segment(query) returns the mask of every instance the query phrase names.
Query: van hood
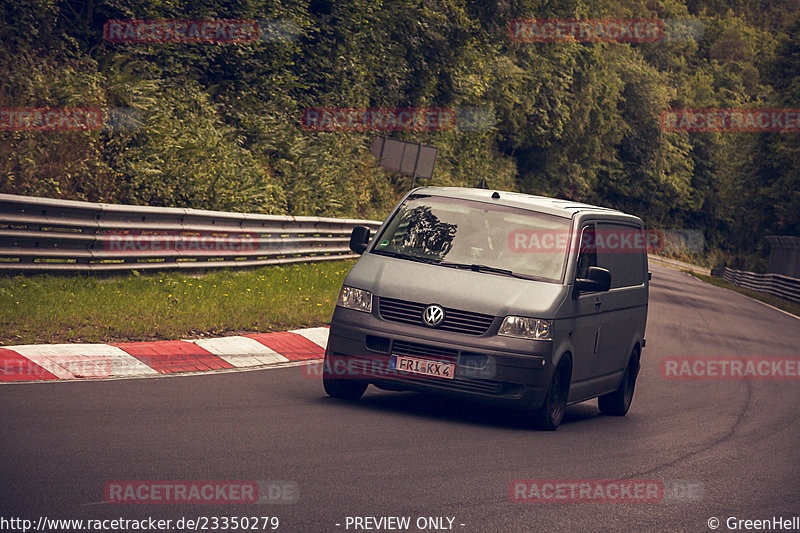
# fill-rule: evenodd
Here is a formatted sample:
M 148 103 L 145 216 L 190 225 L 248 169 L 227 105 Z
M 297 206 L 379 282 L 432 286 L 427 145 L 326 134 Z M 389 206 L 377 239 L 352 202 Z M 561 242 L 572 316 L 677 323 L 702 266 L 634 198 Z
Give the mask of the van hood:
M 489 273 L 458 269 L 367 253 L 362 256 L 346 277 L 345 285 L 371 291 L 374 296 L 394 298 L 428 304 L 436 303 L 445 307 L 497 316 L 516 315 L 548 319 L 553 317 L 568 292 L 568 288 L 560 284 L 529 280 Z

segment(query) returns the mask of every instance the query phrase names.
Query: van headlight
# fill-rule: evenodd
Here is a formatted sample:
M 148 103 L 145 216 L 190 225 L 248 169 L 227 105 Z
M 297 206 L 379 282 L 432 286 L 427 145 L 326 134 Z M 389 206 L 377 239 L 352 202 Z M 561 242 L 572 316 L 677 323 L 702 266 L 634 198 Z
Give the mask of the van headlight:
M 532 318 L 513 316 L 506 316 L 502 324 L 499 329 L 498 334 L 506 336 L 538 340 L 551 340 L 552 321 Z
M 346 308 L 371 313 L 372 309 L 372 293 L 366 290 L 343 286 L 341 290 L 337 301 L 337 305 Z

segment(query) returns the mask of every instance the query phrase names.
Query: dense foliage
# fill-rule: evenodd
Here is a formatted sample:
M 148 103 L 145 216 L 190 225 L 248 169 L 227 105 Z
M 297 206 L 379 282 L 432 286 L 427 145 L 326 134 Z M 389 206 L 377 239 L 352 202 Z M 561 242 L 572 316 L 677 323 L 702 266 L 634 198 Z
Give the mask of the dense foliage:
M 800 107 L 800 3 L 796 0 L 674 0 L 589 2 L 424 0 L 198 1 L 190 0 L 0 1 L 0 108 L 39 107 L 108 107 L 136 109 L 136 127 L 101 131 L 0 131 L 0 192 L 110 202 L 311 215 L 382 217 L 411 181 L 379 169 L 369 151 L 374 132 L 327 133 L 303 130 L 298 117 L 308 107 L 414 107 L 479 108 L 495 118 L 490 128 L 391 134 L 397 138 L 436 145 L 440 151 L 433 184 L 473 186 L 486 177 L 491 187 L 558 196 L 619 208 L 642 216 L 650 227 L 701 229 L 712 253 L 747 269 L 763 267 L 766 234 L 800 234 L 800 133 L 664 132 L 658 123 L 662 109 L 688 107 Z M 697 37 L 645 43 L 573 42 L 517 42 L 508 35 L 511 19 L 528 18 L 637 18 L 684 19 L 703 29 Z M 250 43 L 208 44 L 122 44 L 103 40 L 103 25 L 110 19 L 216 19 L 276 20 L 294 29 L 287 36 Z

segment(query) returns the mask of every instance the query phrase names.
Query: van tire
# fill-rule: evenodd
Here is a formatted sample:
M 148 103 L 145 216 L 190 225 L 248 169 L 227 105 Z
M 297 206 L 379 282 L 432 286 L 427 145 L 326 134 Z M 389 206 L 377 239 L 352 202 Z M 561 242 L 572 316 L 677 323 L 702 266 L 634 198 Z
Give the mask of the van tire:
M 558 365 L 555 370 L 545 398 L 542 404 L 533 414 L 533 422 L 535 427 L 542 430 L 552 431 L 556 429 L 562 421 L 565 412 L 569 389 L 570 375 L 570 366 L 566 361 L 562 360 Z
M 322 374 L 324 391 L 331 397 L 344 400 L 356 401 L 364 394 L 368 386 L 368 382 L 346 378 L 348 377 L 336 377 L 329 369 L 329 360 L 326 354 L 323 365 L 323 370 Z
M 635 349 L 631 355 L 620 385 L 616 390 L 608 394 L 598 397 L 598 406 L 602 414 L 614 416 L 625 416 L 631 405 L 635 388 L 635 384 L 639 369 L 639 356 L 638 349 Z
M 359 400 L 368 387 L 367 383 L 355 381 L 348 381 L 344 379 L 340 379 L 323 376 L 323 385 L 326 392 L 329 396 L 334 398 L 353 401 Z

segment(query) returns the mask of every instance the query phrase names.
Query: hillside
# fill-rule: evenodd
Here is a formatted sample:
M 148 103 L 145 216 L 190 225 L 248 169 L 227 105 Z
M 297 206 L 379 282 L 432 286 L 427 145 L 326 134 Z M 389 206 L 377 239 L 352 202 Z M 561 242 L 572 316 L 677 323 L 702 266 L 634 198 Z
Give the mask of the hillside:
M 800 233 L 800 128 L 792 131 L 670 131 L 663 127 L 663 110 L 687 108 L 800 108 L 800 4 L 797 0 L 717 1 L 514 2 L 315 0 L 309 2 L 105 0 L 96 2 L 32 0 L 0 4 L 0 192 L 95 201 L 300 215 L 381 217 L 410 185 L 410 178 L 380 170 L 369 149 L 376 134 L 439 147 L 434 185 L 475 185 L 484 177 L 492 187 L 557 196 L 618 208 L 641 216 L 650 227 L 701 231 L 707 246 L 697 252 L 708 261 L 759 270 L 766 253 L 765 235 Z M 309 108 L 428 108 L 452 110 L 456 126 L 402 131 L 309 128 L 300 118 Z M 625 42 L 581 40 L 535 41 L 530 24 L 515 34 L 513 21 L 535 19 L 656 20 L 666 28 L 665 39 Z M 132 40 L 123 23 L 132 19 L 164 21 L 256 20 L 259 37 L 248 38 L 248 27 L 223 28 L 215 39 Z M 14 128 L 12 114 L 30 108 L 102 109 L 119 122 L 92 129 Z

